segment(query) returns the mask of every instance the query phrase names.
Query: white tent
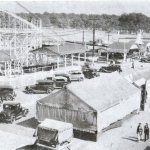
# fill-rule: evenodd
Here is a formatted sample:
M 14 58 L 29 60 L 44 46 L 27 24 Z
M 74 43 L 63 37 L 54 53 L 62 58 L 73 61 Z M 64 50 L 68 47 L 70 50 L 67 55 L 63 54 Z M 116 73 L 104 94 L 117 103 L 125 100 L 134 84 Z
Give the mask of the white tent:
M 135 44 L 133 44 L 130 49 L 130 50 L 133 49 L 139 49 L 139 47 Z
M 142 36 L 140 32 L 138 35 L 137 33 L 137 37 L 135 43 L 139 45 L 143 45 L 144 44 L 142 40 Z
M 100 77 L 84 81 L 85 82 L 76 83 L 67 85 L 67 87 L 53 94 L 38 101 L 37 102 L 36 112 L 38 121 L 42 121 L 46 118 L 48 118 L 66 122 L 73 124 L 74 129 L 90 132 L 96 131 L 100 132 L 107 127 L 112 123 L 116 122 L 120 119 L 122 119 L 135 110 L 140 109 L 140 90 L 133 85 L 121 76 L 119 73 L 116 72 L 106 76 L 100 76 Z

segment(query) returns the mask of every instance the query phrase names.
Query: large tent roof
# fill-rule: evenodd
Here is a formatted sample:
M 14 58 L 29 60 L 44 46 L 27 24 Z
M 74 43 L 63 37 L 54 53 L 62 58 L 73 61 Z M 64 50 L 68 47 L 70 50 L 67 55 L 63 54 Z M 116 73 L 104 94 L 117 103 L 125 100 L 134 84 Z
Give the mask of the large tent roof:
M 99 78 L 93 78 L 95 79 L 85 81 L 79 84 L 77 83 L 68 85 L 68 87 L 66 87 L 81 99 L 96 110 L 101 110 L 101 111 L 108 108 L 109 106 L 120 102 L 121 100 L 126 99 L 127 99 L 132 95 L 139 91 L 139 90 L 130 83 L 119 74 L 116 72 L 106 76 L 102 76 Z
M 86 110 L 93 110 L 102 111 L 107 109 L 115 105 L 124 99 L 128 99 L 131 96 L 137 92 L 139 92 L 139 89 L 137 88 L 119 74 L 116 72 L 105 76 L 106 74 L 103 76 L 101 75 L 100 77 L 89 80 L 87 80 L 83 82 L 71 84 L 67 85 L 66 89 L 61 90 L 49 96 L 38 101 L 39 103 L 43 103 L 44 105 L 48 105 L 54 107 L 65 107 L 68 109 L 73 109 L 77 110 L 81 109 Z M 73 96 L 75 96 L 76 100 L 75 101 Z

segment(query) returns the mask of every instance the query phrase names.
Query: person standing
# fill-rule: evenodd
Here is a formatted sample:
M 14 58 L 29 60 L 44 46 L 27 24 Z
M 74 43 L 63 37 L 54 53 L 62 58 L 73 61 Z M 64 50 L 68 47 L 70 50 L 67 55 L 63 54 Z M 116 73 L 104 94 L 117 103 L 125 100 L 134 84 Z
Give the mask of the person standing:
M 142 134 L 143 130 L 141 124 L 140 122 L 137 128 L 137 130 L 138 142 L 141 140 L 142 140 Z
M 146 125 L 144 127 L 144 141 L 148 140 L 149 138 L 149 130 L 148 123 L 146 123 Z
M 132 67 L 130 67 L 134 69 L 134 60 L 132 60 Z

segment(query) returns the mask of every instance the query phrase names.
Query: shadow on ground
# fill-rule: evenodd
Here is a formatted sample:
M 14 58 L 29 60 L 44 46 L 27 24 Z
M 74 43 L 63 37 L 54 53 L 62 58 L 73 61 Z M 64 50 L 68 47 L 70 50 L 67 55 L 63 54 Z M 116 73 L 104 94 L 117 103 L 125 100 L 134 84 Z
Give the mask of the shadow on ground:
M 121 137 L 124 139 L 129 140 L 134 142 L 138 142 L 138 141 L 137 137 L 133 137 L 129 136 L 130 137 Z
M 148 146 L 143 150 L 150 150 L 150 146 Z
M 27 127 L 34 129 L 36 129 L 36 128 L 38 125 L 37 119 L 35 117 L 31 117 L 33 118 L 30 118 L 21 122 L 17 123 L 17 124 L 22 126 Z

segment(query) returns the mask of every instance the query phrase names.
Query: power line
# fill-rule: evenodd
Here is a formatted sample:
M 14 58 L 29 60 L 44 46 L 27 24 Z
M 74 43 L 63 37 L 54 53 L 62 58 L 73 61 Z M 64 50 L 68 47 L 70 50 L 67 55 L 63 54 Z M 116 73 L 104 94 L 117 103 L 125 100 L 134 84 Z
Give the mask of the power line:
M 88 19 L 93 21 L 93 54 L 92 52 L 93 58 L 93 62 L 94 60 L 94 50 L 95 46 L 94 48 L 95 44 L 95 21 L 100 20 L 102 19 L 99 18 L 90 18 Z

